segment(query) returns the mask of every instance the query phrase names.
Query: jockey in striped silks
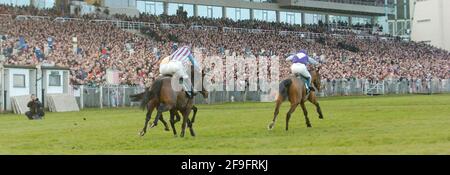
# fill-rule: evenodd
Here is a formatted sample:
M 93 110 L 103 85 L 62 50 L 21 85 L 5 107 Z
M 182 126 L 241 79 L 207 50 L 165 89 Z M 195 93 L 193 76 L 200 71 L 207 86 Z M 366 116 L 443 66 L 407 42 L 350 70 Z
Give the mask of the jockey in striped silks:
M 300 50 L 298 53 L 290 55 L 288 58 L 285 59 L 288 61 L 292 61 L 293 63 L 290 68 L 291 68 L 291 72 L 296 76 L 298 77 L 300 75 L 306 78 L 307 79 L 305 85 L 306 83 L 307 89 L 307 93 L 310 90 L 314 91 L 314 88 L 311 87 L 311 76 L 306 66 L 309 62 L 310 63 L 314 65 L 319 63 L 312 58 L 308 56 L 306 51 L 304 50 Z
M 193 56 L 188 46 L 183 46 L 177 50 L 169 56 L 165 58 L 161 61 L 159 71 L 160 69 L 160 74 L 165 75 L 170 75 L 179 74 L 182 79 L 185 90 L 189 97 L 189 98 L 193 98 L 194 94 L 194 89 L 190 80 L 189 79 L 190 72 L 188 73 L 186 69 L 187 66 L 191 66 L 188 64 L 192 64 L 196 70 L 200 70 L 199 65 L 196 60 Z

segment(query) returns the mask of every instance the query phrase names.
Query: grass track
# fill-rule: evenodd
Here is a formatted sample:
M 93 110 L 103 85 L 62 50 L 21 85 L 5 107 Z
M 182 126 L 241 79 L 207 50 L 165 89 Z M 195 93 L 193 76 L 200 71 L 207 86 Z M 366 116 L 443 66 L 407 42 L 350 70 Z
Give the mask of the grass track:
M 29 121 L 23 116 L 8 114 L 0 114 L 0 154 L 446 154 L 450 154 L 450 94 L 435 95 L 364 97 L 340 97 L 320 99 L 325 119 L 319 120 L 313 106 L 308 104 L 309 115 L 313 128 L 306 128 L 303 115 L 299 106 L 291 119 L 289 131 L 285 131 L 285 114 L 288 109 L 288 102 L 284 103 L 274 130 L 268 132 L 267 125 L 272 119 L 274 103 L 241 103 L 210 105 L 199 105 L 199 112 L 194 128 L 197 134 L 195 138 L 191 137 L 188 132 L 185 138 L 174 138 L 171 132 L 163 131 L 162 123 L 142 137 L 137 135 L 143 125 L 145 111 L 135 108 L 101 109 L 86 109 L 80 112 L 58 113 L 47 113 L 46 120 L 36 121 Z M 180 122 L 176 126 L 180 132 Z M 168 113 L 164 116 L 168 120 Z

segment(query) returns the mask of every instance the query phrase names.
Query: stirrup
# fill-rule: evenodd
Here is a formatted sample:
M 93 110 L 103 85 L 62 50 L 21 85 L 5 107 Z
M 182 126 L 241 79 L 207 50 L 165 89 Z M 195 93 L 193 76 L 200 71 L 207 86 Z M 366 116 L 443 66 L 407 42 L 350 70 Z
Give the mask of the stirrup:
M 186 95 L 189 99 L 193 99 L 194 95 L 191 91 L 186 91 L 185 89 L 185 93 Z

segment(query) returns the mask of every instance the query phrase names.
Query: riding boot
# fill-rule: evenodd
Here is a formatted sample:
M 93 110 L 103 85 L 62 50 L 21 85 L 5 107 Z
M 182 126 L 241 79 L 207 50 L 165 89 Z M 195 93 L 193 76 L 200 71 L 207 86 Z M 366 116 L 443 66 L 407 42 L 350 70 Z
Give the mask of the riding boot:
M 307 94 L 312 90 L 310 80 L 310 78 L 306 78 L 306 83 L 307 89 L 306 87 L 307 93 Z
M 196 94 L 196 91 L 192 85 L 191 87 L 191 92 L 192 96 L 196 96 L 197 92 Z
M 193 87 L 187 84 L 187 81 L 184 81 L 183 84 L 185 91 L 185 92 L 189 99 L 192 99 L 194 95 L 193 88 Z
M 309 78 L 308 81 L 308 87 L 310 91 L 315 91 L 315 88 L 311 82 L 311 78 Z

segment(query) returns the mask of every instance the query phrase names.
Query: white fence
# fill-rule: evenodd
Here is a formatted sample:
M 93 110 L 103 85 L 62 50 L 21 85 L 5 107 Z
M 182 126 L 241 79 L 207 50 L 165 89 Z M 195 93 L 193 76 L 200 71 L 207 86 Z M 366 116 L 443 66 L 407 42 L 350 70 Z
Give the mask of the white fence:
M 343 80 L 322 81 L 322 86 L 321 90 L 317 95 L 321 97 L 330 96 L 347 96 L 370 95 L 409 94 L 425 94 L 450 93 L 450 79 L 444 80 L 387 80 L 375 82 L 372 82 L 368 80 L 352 79 L 341 79 Z M 80 108 L 89 107 L 115 107 L 134 106 L 138 105 L 138 102 L 131 102 L 129 95 L 140 93 L 144 91 L 144 87 L 121 85 L 117 86 L 104 86 L 98 87 L 78 86 L 74 86 L 71 92 L 77 99 Z M 201 95 L 195 96 L 195 103 L 215 103 L 252 101 L 254 102 L 267 101 L 267 98 L 273 98 L 274 93 L 268 93 L 260 91 L 214 91 L 209 93 L 209 97 L 206 101 Z
M 437 79 L 429 80 L 423 80 L 419 79 L 413 80 L 408 80 L 404 79 L 400 80 L 392 80 L 374 81 L 355 79 L 340 79 L 342 80 L 322 81 L 322 89 L 319 95 L 322 96 L 326 96 L 367 95 L 399 94 L 425 94 L 446 93 L 450 93 L 450 79 L 442 80 Z

